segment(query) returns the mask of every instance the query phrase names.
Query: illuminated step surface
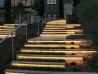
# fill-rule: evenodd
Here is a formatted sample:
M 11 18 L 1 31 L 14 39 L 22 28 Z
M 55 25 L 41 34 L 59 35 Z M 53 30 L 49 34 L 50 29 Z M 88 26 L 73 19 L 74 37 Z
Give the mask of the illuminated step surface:
M 0 32 L 0 35 L 7 35 L 11 32 L 2 32 L 4 33 Z M 16 32 L 12 33 L 15 34 L 15 33 Z
M 16 27 L 22 24 L 4 24 L 4 26 L 11 27 Z M 26 24 L 21 25 L 24 26 L 26 26 Z
M 14 29 L 16 27 L 1 27 L 1 29 Z
M 12 31 L 13 30 L 1 30 L 0 33 L 6 33 L 4 32 L 8 33 Z
M 60 37 L 37 37 L 31 39 L 33 40 L 66 40 L 66 37 L 62 37 L 64 36 Z
M 74 35 L 78 36 L 82 36 L 84 34 L 40 34 L 40 37 L 47 37 L 45 36 L 50 37 L 63 37 L 66 36 L 64 37 Z
M 28 42 L 37 43 L 60 43 L 73 44 L 78 44 L 86 42 L 85 43 L 88 41 L 82 39 L 78 40 L 79 39 L 74 40 L 70 39 L 62 40 L 49 40 L 45 39 L 47 40 L 43 39 L 39 40 L 35 39 L 37 40 L 29 39 Z
M 73 30 L 43 30 L 43 32 L 83 32 L 83 30 L 80 30 L 77 29 Z
M 45 30 L 44 28 L 43 32 L 66 32 L 66 30 Z
M 0 35 L 0 38 L 3 38 L 7 36 L 8 35 Z M 13 36 L 12 35 L 9 35 L 9 37 L 12 37 Z M 16 37 L 15 36 L 14 34 L 13 37 Z
M 12 30 L 14 29 L 10 29 L 6 28 L 4 29 L 0 29 L 0 31 L 7 31 Z
M 27 47 L 40 48 L 38 47 L 43 48 L 61 48 L 59 47 L 64 48 L 80 48 L 80 46 L 78 45 L 73 45 L 61 44 L 38 44 L 28 43 L 23 46 Z
M 71 34 L 75 34 L 75 32 L 42 32 L 42 34 L 67 34 L 67 33 Z
M 45 27 L 44 29 L 46 30 L 50 29 L 51 30 L 63 30 L 61 29 L 65 30 L 67 28 L 49 28 Z
M 29 61 L 12 61 L 11 63 L 11 67 L 12 66 L 16 67 L 14 66 L 19 67 L 36 67 L 40 68 L 38 67 L 43 68 L 65 68 L 65 62 L 60 63 L 62 62 L 35 62 L 31 61 L 33 62 Z
M 93 49 L 31 49 L 27 48 L 23 48 L 22 47 L 21 52 L 27 52 L 25 53 L 34 52 L 47 53 L 71 53 L 76 52 L 79 53 L 77 52 L 83 53 L 87 53 L 88 52 L 92 53 L 93 52 L 97 52 Z
M 98 73 L 94 72 L 64 72 L 54 71 L 50 72 L 52 71 L 43 71 L 31 70 L 23 70 L 13 69 L 15 70 L 11 69 L 9 69 L 5 70 L 6 73 L 4 74 L 98 74 Z
M 49 54 L 45 55 L 40 55 L 26 54 L 17 54 L 17 59 L 39 59 L 52 60 L 64 60 L 68 61 L 71 60 L 76 61 L 76 59 L 79 60 L 83 61 L 81 60 L 83 60 L 83 56 L 71 55 L 47 55 Z

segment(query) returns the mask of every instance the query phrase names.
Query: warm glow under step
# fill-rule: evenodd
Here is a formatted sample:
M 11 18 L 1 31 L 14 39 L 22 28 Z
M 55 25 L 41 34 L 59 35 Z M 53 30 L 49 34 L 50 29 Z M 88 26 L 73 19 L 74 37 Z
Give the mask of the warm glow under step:
M 64 37 L 74 35 L 78 36 L 82 36 L 84 34 L 40 34 L 40 37 Z
M 65 74 L 66 72 L 53 71 L 45 71 L 33 70 L 25 70 L 13 69 L 9 69 L 5 70 L 6 73 L 4 74 Z
M 65 30 L 67 28 L 46 28 L 45 26 L 44 30 L 63 30 L 61 29 Z
M 7 36 L 8 35 L 0 35 L 0 38 L 3 38 Z M 12 37 L 13 36 L 12 35 L 9 35 L 9 37 Z M 13 37 L 16 37 L 15 36 L 14 34 Z
M 73 44 L 78 44 L 86 42 L 85 43 L 88 41 L 82 39 L 78 40 L 77 39 L 75 40 L 70 39 L 62 40 L 39 40 L 35 39 L 37 40 L 29 39 L 28 42 L 37 43 L 60 43 Z
M 97 72 L 65 72 L 53 71 L 43 71 L 31 70 L 25 70 L 13 69 L 7 69 L 6 71 L 5 69 L 5 74 L 98 74 Z
M 42 53 L 40 52 L 47 53 L 93 53 L 97 52 L 93 49 L 24 49 L 26 48 L 23 49 L 22 47 L 21 52 L 27 52 L 25 53 L 33 52 L 37 52 Z
M 73 60 L 78 59 L 83 60 L 83 56 L 70 55 L 47 55 L 49 54 L 45 55 L 39 55 L 27 54 L 17 54 L 17 59 L 44 59 L 48 60 L 52 59 L 57 60 L 55 59 L 62 60 L 66 60 L 66 61 L 70 59 L 72 60 L 75 59 Z
M 28 47 L 32 47 L 36 48 L 34 47 L 39 48 L 39 47 L 42 48 L 61 48 L 59 47 L 64 48 L 68 48 L 66 49 L 72 48 L 76 48 L 77 49 L 81 47 L 78 45 L 73 45 L 61 44 L 36 44 L 28 43 L 23 46 Z
M 83 30 L 80 30 L 77 29 L 73 30 L 43 30 L 43 32 L 83 32 Z
M 46 68 L 50 68 L 48 67 L 53 68 L 65 68 L 65 62 L 61 63 L 62 62 L 35 62 L 31 61 L 33 62 L 27 61 L 12 61 L 11 64 L 11 66 L 22 67 L 35 67 Z
M 66 33 L 71 34 L 75 34 L 75 32 L 42 32 L 42 34 L 68 34 Z

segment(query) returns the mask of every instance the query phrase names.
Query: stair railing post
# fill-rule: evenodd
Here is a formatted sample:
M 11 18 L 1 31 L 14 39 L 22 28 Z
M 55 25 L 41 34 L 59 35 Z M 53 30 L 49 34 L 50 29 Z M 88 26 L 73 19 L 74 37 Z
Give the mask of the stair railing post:
M 14 62 L 14 44 L 13 35 L 13 31 L 12 33 L 12 59 Z
M 26 24 L 26 43 L 28 38 L 27 36 L 28 34 L 27 30 L 28 32 L 27 26 L 27 22 Z
M 43 29 L 43 17 L 42 19 L 42 31 Z
M 45 24 L 46 22 L 46 12 L 45 14 Z
M 37 25 L 38 25 L 38 37 L 39 35 L 39 21 Z

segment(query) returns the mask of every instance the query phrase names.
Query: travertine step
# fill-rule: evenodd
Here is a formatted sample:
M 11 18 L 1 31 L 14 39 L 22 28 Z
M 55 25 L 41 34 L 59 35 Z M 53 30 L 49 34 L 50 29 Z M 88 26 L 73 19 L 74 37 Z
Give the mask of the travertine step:
M 12 29 L 4 28 L 6 29 L 0 29 L 0 31 L 10 31 L 14 29 Z
M 40 37 L 64 37 L 73 35 L 78 36 L 82 36 L 84 34 L 40 34 Z
M 33 40 L 66 40 L 66 37 L 62 37 L 64 36 L 60 37 L 37 37 L 31 39 Z
M 7 35 L 11 32 L 0 32 L 0 35 Z M 12 33 L 15 34 L 15 32 Z
M 4 24 L 4 26 L 11 27 L 15 27 L 21 25 L 19 24 Z M 26 24 L 23 24 L 24 27 Z
M 53 53 L 51 52 L 56 53 L 64 53 L 71 52 L 69 53 L 73 52 L 71 53 L 76 52 L 82 52 L 80 53 L 85 52 L 83 53 L 90 52 L 97 52 L 93 49 L 35 49 L 27 48 L 23 48 L 22 47 L 21 52 L 25 52 L 29 53 L 30 52 L 34 52 L 47 53 Z
M 16 27 L 1 27 L 0 29 L 14 29 Z
M 32 70 L 25 70 L 13 69 L 9 69 L 5 70 L 6 73 L 4 74 L 98 74 L 97 72 L 65 72 L 53 71 L 44 71 Z
M 83 56 L 73 55 L 50 55 L 48 54 L 44 55 L 40 55 L 36 54 L 38 55 L 34 54 L 17 54 L 17 60 L 21 60 L 19 59 L 24 60 L 34 60 L 32 59 L 41 60 L 65 60 L 67 64 L 68 63 L 74 62 L 79 63 L 83 63 Z
M 0 37 L 1 39 L 7 36 L 8 35 L 0 35 Z M 12 35 L 9 35 L 9 37 L 12 37 L 13 36 Z M 14 34 L 13 37 L 16 37 L 15 36 Z
M 70 45 L 66 44 L 35 44 L 31 43 L 27 43 L 23 46 L 26 47 L 39 48 L 68 48 L 66 49 L 74 48 L 75 49 L 76 48 L 77 49 L 81 47 L 79 45 L 75 45 L 71 44 Z
M 12 66 L 16 67 L 14 66 L 19 67 L 37 67 L 40 68 L 38 67 L 43 68 L 65 68 L 65 62 L 40 62 L 26 61 L 12 61 L 11 63 L 11 67 Z
M 52 28 L 48 27 L 50 28 L 45 27 L 44 30 L 66 30 L 66 28 L 57 28 L 53 27 L 55 28 L 51 27 Z
M 42 32 L 42 34 L 75 34 L 75 32 Z
M 35 54 L 49 54 L 53 55 L 51 54 L 56 55 L 77 55 L 81 56 L 81 55 L 85 57 L 86 54 L 86 56 L 89 55 L 90 57 L 90 54 L 95 53 L 97 52 L 93 49 L 34 49 L 26 48 L 22 48 L 21 51 L 21 53 L 28 53 L 32 54 L 30 53 Z
M 8 33 L 12 31 L 13 30 L 1 30 L 0 33 L 6 33 L 4 32 Z
M 60 40 L 46 40 L 48 39 L 44 40 L 46 39 L 39 39 L 41 40 L 37 39 L 33 40 L 35 39 L 29 39 L 28 42 L 37 43 L 63 43 L 70 44 L 74 44 L 87 43 L 87 41 L 83 39 L 74 39 L 76 40 L 72 39 Z
M 71 30 L 43 30 L 43 32 L 81 32 L 82 34 L 83 30 L 75 29 Z

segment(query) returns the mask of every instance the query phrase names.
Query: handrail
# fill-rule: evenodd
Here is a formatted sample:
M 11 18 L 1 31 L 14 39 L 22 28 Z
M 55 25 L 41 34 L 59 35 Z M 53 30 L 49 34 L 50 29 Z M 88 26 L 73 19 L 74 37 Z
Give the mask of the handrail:
M 8 39 L 9 34 L 10 35 L 15 31 L 26 22 L 28 21 L 26 21 L 24 22 L 15 29 L 11 31 L 8 35 L 1 40 L 0 41 L 1 44 L 7 37 Z
M 46 19 L 46 12 L 39 20 L 38 22 L 42 21 L 40 20 L 43 19 L 44 15 Z
M 38 26 L 38 37 L 39 35 L 39 30 L 40 32 L 39 25 L 40 21 L 42 20 L 42 31 L 43 29 L 43 22 L 44 16 L 46 19 L 46 12 L 39 20 L 37 24 Z
M 17 27 L 13 30 L 5 37 L 0 42 L 1 43 L 7 38 L 9 37 L 9 35 L 12 35 L 12 60 L 14 60 L 14 43 L 13 43 L 13 32 L 15 32 L 16 30 L 19 29 L 24 23 L 27 23 L 27 21 L 24 22 Z M 26 33 L 27 33 L 27 24 L 26 24 Z M 27 36 L 26 36 L 26 41 L 27 41 Z M 27 34 L 26 34 L 27 35 Z

